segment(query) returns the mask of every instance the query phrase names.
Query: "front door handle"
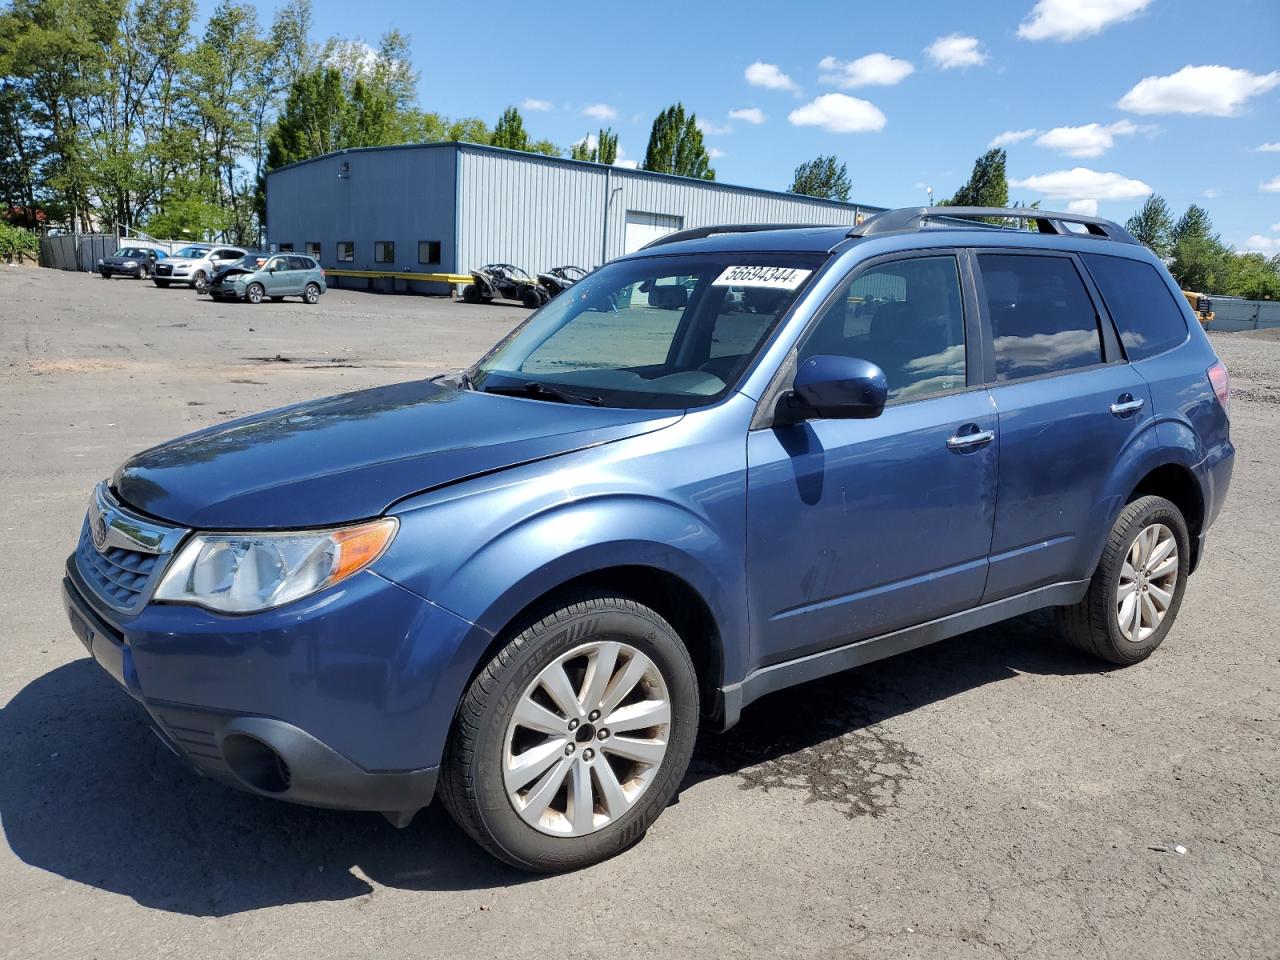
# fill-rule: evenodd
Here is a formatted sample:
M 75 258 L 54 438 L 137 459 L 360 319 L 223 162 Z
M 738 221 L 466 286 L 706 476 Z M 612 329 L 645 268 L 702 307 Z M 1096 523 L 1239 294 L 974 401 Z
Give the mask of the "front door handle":
M 1124 394 L 1117 402 L 1110 404 L 1110 412 L 1117 417 L 1126 417 L 1141 410 L 1144 405 L 1144 401 L 1140 398 L 1136 399 L 1132 398 L 1130 394 Z
M 995 435 L 993 430 L 980 430 L 975 432 L 954 435 L 946 441 L 947 448 L 955 450 L 964 450 L 985 444 L 993 440 Z

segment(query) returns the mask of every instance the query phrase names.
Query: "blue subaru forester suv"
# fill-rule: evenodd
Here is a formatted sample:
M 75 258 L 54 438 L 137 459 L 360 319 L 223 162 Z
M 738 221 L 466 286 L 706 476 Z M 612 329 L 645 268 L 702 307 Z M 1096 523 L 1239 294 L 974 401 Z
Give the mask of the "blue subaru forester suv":
M 678 791 L 701 723 L 726 728 L 760 695 L 1050 606 L 1066 639 L 1114 664 L 1146 659 L 1169 632 L 1231 478 L 1227 373 L 1161 262 L 1112 222 L 1067 214 L 971 208 L 893 210 L 853 228 L 719 227 L 682 231 L 599 269 L 538 311 L 465 373 L 307 402 L 207 429 L 138 454 L 96 489 L 62 588 L 71 624 L 94 658 L 142 704 L 164 742 L 199 771 L 238 788 L 305 804 L 379 811 L 401 826 L 438 793 L 459 824 L 496 857 L 528 870 L 563 870 L 599 861 L 636 841 Z M 990 220 L 1030 217 L 1030 229 L 994 229 Z

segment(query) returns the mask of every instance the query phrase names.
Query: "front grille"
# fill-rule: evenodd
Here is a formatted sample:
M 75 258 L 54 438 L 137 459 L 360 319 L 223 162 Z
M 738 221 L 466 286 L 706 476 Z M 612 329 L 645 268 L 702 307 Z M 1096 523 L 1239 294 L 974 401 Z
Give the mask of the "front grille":
M 132 611 L 137 607 L 163 557 L 113 546 L 100 553 L 93 544 L 87 519 L 83 526 L 76 553 L 77 568 L 88 586 L 99 596 L 112 606 L 123 611 Z
M 162 277 L 171 275 L 173 271 L 173 266 L 169 264 L 159 263 L 155 265 L 154 272 L 156 276 Z

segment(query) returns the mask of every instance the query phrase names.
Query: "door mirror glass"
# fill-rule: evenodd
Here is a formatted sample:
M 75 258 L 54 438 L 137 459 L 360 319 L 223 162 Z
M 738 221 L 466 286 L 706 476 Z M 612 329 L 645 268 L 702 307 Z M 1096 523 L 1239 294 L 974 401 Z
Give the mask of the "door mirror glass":
M 804 360 L 797 369 L 791 392 L 782 396 L 776 420 L 785 423 L 814 418 L 845 419 L 870 419 L 881 415 L 888 397 L 888 385 L 885 373 L 875 363 L 857 358 L 833 355 L 815 355 Z

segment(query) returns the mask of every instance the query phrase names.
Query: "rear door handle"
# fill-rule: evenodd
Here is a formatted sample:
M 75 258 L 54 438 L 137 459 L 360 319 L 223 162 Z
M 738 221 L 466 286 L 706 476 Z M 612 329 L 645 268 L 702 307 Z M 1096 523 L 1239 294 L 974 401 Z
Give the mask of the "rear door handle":
M 1134 398 L 1124 399 L 1130 395 L 1126 395 L 1116 402 L 1110 405 L 1110 412 L 1117 417 L 1124 417 L 1137 412 L 1143 408 L 1145 402 L 1141 399 L 1135 399 Z
M 971 448 L 985 444 L 993 440 L 995 435 L 993 430 L 981 430 L 970 433 L 953 435 L 946 442 L 948 449 L 959 450 Z

